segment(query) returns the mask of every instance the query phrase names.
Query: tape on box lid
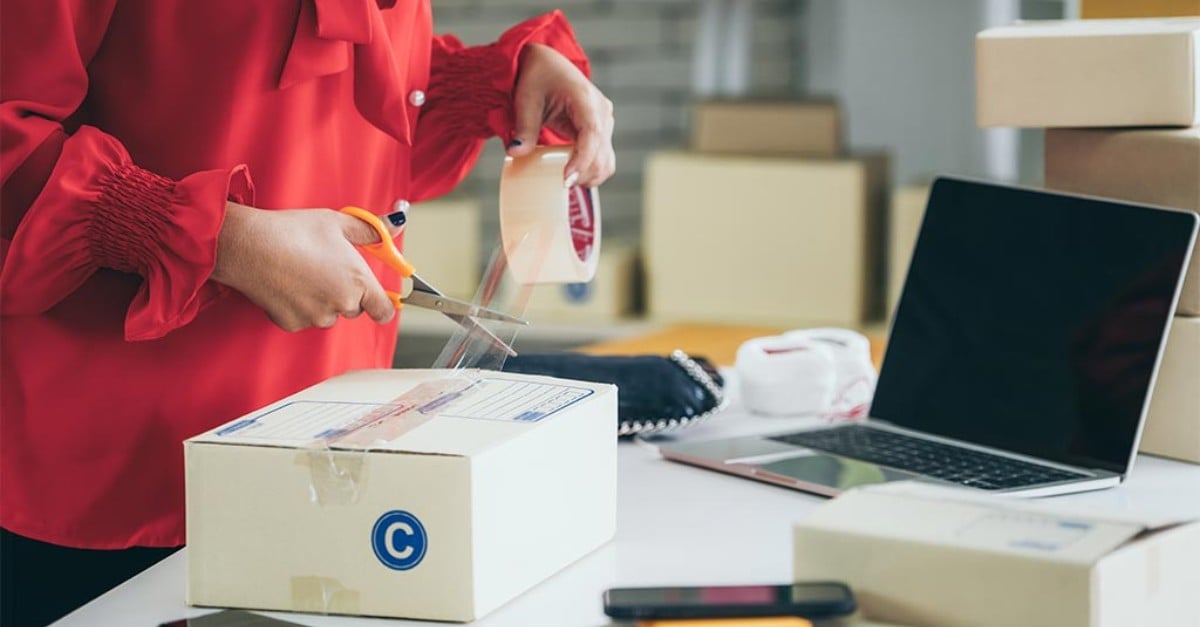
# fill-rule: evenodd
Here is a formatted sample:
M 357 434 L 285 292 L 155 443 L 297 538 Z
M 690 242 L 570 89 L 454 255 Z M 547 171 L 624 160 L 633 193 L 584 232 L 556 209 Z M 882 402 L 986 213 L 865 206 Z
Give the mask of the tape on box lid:
M 310 474 L 310 501 L 320 505 L 342 505 L 356 503 L 366 481 L 367 455 L 383 453 L 460 456 L 476 454 L 503 443 L 612 385 L 557 380 L 552 378 L 468 370 L 422 371 L 426 379 L 387 402 L 347 401 L 346 392 L 362 389 L 361 379 L 372 381 L 371 388 L 398 389 L 387 381 L 414 382 L 411 373 L 362 371 L 344 375 L 305 390 L 272 406 L 189 440 L 190 444 L 281 447 L 297 449 L 296 464 L 308 467 Z M 378 398 L 377 389 L 365 394 L 366 398 Z
M 353 372 L 321 383 L 272 405 L 192 438 L 190 442 L 303 448 L 321 445 L 344 450 L 352 449 L 404 453 L 467 455 L 479 453 L 521 434 L 537 422 L 557 416 L 585 398 L 612 389 L 610 385 L 477 370 L 443 371 L 374 370 Z M 382 392 L 394 395 L 386 400 L 380 398 Z

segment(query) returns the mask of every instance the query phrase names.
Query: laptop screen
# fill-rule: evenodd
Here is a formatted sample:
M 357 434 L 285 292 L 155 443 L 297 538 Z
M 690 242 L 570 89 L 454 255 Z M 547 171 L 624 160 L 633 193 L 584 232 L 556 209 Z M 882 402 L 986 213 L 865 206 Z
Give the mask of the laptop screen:
M 1124 472 L 1132 455 L 1151 380 L 1195 229 L 1195 215 L 951 179 L 939 179 L 934 185 L 895 316 L 870 415 L 898 426 L 1077 466 Z

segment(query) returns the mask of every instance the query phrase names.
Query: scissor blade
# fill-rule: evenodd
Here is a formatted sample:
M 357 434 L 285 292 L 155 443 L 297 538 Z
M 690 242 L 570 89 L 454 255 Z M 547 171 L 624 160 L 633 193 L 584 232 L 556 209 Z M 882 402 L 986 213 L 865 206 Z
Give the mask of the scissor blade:
M 459 316 L 495 320 L 522 325 L 528 325 L 528 321 L 505 313 L 437 294 L 429 293 L 420 289 L 415 284 L 410 294 L 402 299 L 405 304 L 439 311 L 448 316 Z
M 477 331 L 484 336 L 496 346 L 505 351 L 508 356 L 515 356 L 518 354 L 512 346 L 497 336 L 484 326 L 472 317 L 452 314 L 445 314 L 449 318 L 457 323 L 467 332 L 469 336 Z

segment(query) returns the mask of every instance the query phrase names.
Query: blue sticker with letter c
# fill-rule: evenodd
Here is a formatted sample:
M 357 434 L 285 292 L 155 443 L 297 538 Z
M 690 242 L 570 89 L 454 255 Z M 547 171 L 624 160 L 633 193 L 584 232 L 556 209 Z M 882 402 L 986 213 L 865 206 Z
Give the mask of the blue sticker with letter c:
M 400 510 L 393 510 L 382 515 L 374 525 L 371 536 L 372 546 L 376 556 L 382 564 L 394 570 L 409 570 L 418 565 L 423 559 L 427 551 L 428 539 L 425 528 L 415 516 L 408 512 Z

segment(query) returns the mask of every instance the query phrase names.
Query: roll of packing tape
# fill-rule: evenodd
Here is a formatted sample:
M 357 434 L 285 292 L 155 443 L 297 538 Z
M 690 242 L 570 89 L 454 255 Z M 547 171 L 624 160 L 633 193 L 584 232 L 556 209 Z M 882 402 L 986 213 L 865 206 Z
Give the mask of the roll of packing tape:
M 739 346 L 735 366 L 744 405 L 753 412 L 766 415 L 781 416 L 816 414 L 827 410 L 833 402 L 837 381 L 836 354 L 830 344 L 806 337 L 790 337 L 785 335 L 752 339 Z
M 588 282 L 594 277 L 599 255 L 601 236 L 601 211 L 597 190 L 576 185 L 566 189 L 563 180 L 564 167 L 571 151 L 571 147 L 538 147 L 531 155 L 518 158 L 506 157 L 501 176 L 499 209 L 502 243 L 509 269 L 516 281 L 523 284 L 544 283 L 575 283 Z
M 836 328 L 817 328 L 787 332 L 783 337 L 816 341 L 829 346 L 834 352 L 836 374 L 840 390 L 852 386 L 867 385 L 868 393 L 873 392 L 877 374 L 872 358 L 869 339 L 862 334 L 848 329 Z

